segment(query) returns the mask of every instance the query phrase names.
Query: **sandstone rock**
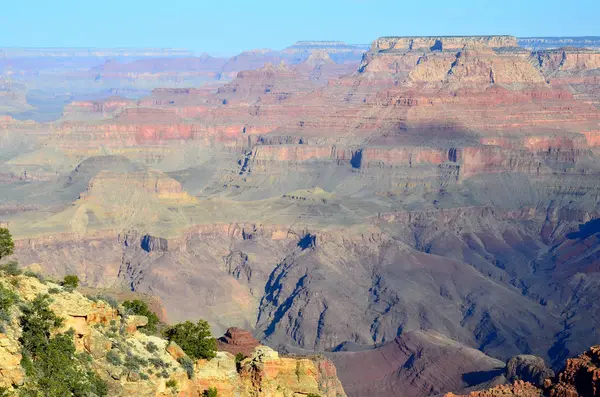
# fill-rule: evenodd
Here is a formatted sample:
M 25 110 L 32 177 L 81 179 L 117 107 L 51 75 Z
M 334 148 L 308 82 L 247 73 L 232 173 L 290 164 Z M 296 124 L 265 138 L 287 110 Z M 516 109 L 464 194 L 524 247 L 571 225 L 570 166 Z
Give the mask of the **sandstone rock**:
M 141 378 L 140 379 L 140 375 L 138 371 L 130 371 L 127 377 L 127 380 L 130 382 L 139 382 Z
M 126 331 L 130 334 L 132 334 L 136 332 L 139 327 L 142 327 L 148 324 L 148 319 L 146 316 L 136 315 L 127 315 L 125 319 L 125 323 Z
M 64 322 L 63 331 L 70 330 L 68 329 L 73 329 L 75 333 L 76 337 L 80 338 L 86 335 L 89 335 L 91 330 L 88 325 L 86 317 L 81 317 L 67 316 Z
M 217 387 L 219 395 L 230 396 L 234 396 L 242 392 L 241 379 L 237 371 L 234 356 L 229 353 L 223 352 L 217 352 L 216 358 L 209 360 L 200 360 L 197 362 L 195 383 L 200 391 L 207 390 L 212 387 Z
M 538 387 L 543 387 L 545 379 L 554 377 L 554 372 L 546 366 L 544 360 L 538 357 L 529 355 L 520 355 L 512 358 L 508 361 L 506 369 L 506 376 L 509 382 L 520 380 L 531 383 Z
M 468 397 L 518 396 L 523 397 L 545 396 L 554 397 L 595 397 L 600 396 L 600 346 L 593 346 L 590 350 L 576 358 L 568 359 L 565 367 L 555 378 L 546 378 L 540 388 L 523 380 L 515 381 L 513 385 L 502 385 L 485 391 L 472 392 Z M 521 356 L 509 361 L 508 371 L 509 375 L 520 371 L 525 376 L 531 377 L 535 380 L 539 380 L 541 375 L 548 371 L 538 357 Z M 449 393 L 445 397 L 453 397 L 455 394 Z
M 234 327 L 227 330 L 224 336 L 220 337 L 217 341 L 218 350 L 228 352 L 234 355 L 241 353 L 249 357 L 260 343 L 254 338 L 250 332 Z
M 217 387 L 220 397 L 287 397 L 293 395 L 306 395 L 313 392 L 325 397 L 341 397 L 345 396 L 332 363 L 322 358 L 280 358 L 277 352 L 267 347 L 258 347 L 252 357 L 245 361 L 248 365 L 245 370 L 238 371 L 234 355 L 219 351 L 213 360 L 199 360 L 194 365 L 192 374 L 177 361 L 186 354 L 174 343 L 168 344 L 166 340 L 134 331 L 148 322 L 145 316 L 130 316 L 122 320 L 116 313 L 114 321 L 131 328 L 134 332 L 115 335 L 103 322 L 113 316 L 98 315 L 100 306 L 105 311 L 103 304 L 89 300 L 77 292 L 64 292 L 52 293 L 53 302 L 50 308 L 59 316 L 67 319 L 71 328 L 77 328 L 75 338 L 76 348 L 85 350 L 91 354 L 91 368 L 107 383 L 109 395 L 119 397 L 134 396 L 149 397 L 165 397 L 173 395 L 175 391 L 182 397 L 197 397 L 210 387 Z M 25 374 L 21 364 L 18 323 L 14 322 L 7 325 L 7 332 L 0 335 L 0 387 L 10 388 L 22 385 L 25 380 Z M 34 297 L 48 290 L 47 286 L 26 276 L 17 276 L 14 283 L 29 296 Z M 248 346 L 247 334 L 241 330 L 230 330 L 231 341 L 245 343 L 231 346 Z M 167 388 L 166 379 L 176 381 L 176 388 Z M 87 321 L 91 318 L 99 322 L 92 327 Z M 109 361 L 106 356 L 110 350 L 112 356 Z M 148 348 L 151 341 L 157 348 Z M 75 302 L 81 306 L 75 309 Z M 4 284 L 0 274 L 0 283 Z
M 94 329 L 92 329 L 90 334 L 86 335 L 83 339 L 85 348 L 94 358 L 98 359 L 104 357 L 108 351 L 110 351 L 112 347 L 112 343 L 109 338 L 108 338 L 98 331 Z
M 585 396 L 596 397 L 600 396 L 600 346 L 594 346 L 588 351 L 576 358 L 568 359 L 565 367 L 556 377 L 550 385 L 546 385 L 546 389 L 550 397 L 583 397 Z
M 22 356 L 20 352 L 20 346 L 16 340 L 8 337 L 0 337 L 0 387 L 9 387 L 22 385 L 25 379 L 25 372 L 20 363 Z
M 171 341 L 168 345 L 166 349 L 173 359 L 178 360 L 181 358 L 185 357 L 186 355 L 182 348 L 173 341 Z

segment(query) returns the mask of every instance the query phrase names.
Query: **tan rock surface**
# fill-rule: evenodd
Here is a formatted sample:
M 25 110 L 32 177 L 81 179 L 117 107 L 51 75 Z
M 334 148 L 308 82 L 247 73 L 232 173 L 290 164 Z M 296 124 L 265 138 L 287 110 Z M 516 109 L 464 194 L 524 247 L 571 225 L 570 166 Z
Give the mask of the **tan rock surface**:
M 137 396 L 160 397 L 172 396 L 175 392 L 182 397 L 196 397 L 209 388 L 216 387 L 220 396 L 230 397 L 271 396 L 287 397 L 296 393 L 303 395 L 314 392 L 325 397 L 346 397 L 341 384 L 336 378 L 335 369 L 331 363 L 321 358 L 282 358 L 270 348 L 261 346 L 244 362 L 239 373 L 233 354 L 218 351 L 216 359 L 199 361 L 194 365 L 192 378 L 177 360 L 186 354 L 176 345 L 158 337 L 135 332 L 136 327 L 147 324 L 147 318 L 142 316 L 128 316 L 122 319 L 116 311 L 100 300 L 91 301 L 76 291 L 68 293 L 53 283 L 44 284 L 31 276 L 0 276 L 0 283 L 9 289 L 9 280 L 19 287 L 14 289 L 22 299 L 29 300 L 52 289 L 51 308 L 57 315 L 65 319 L 64 329 L 71 327 L 77 328 L 74 337 L 77 350 L 89 352 L 92 358 L 92 367 L 107 384 L 110 396 Z M 15 311 L 5 334 L 0 334 L 0 386 L 16 390 L 24 382 L 25 374 L 20 364 L 21 357 L 18 339 L 20 330 Z M 166 387 L 167 380 L 175 381 L 175 387 Z M 112 359 L 106 358 L 110 350 Z M 125 332 L 118 332 L 121 326 Z

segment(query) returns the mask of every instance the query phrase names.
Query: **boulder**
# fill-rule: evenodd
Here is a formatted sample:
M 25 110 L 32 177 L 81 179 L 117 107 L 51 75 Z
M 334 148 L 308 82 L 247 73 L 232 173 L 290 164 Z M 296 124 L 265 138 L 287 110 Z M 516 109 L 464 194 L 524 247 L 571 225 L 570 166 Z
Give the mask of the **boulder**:
M 235 355 L 241 353 L 246 356 L 250 356 L 254 350 L 260 343 L 254 338 L 250 332 L 236 327 L 233 327 L 228 329 L 224 335 L 217 340 L 217 347 L 219 351 L 225 351 Z
M 183 357 L 187 355 L 186 354 L 180 346 L 176 343 L 172 341 L 171 341 L 167 347 L 167 352 L 176 360 L 178 360 Z
M 142 327 L 148 324 L 148 319 L 146 316 L 136 315 L 130 315 L 126 317 L 125 322 L 126 332 L 129 334 L 134 334 L 140 326 L 141 327 Z
M 539 357 L 531 355 L 520 355 L 512 358 L 507 362 L 506 375 L 507 379 L 511 382 L 518 380 L 529 382 L 539 387 L 543 386 L 546 379 L 554 377 L 554 373 L 551 369 L 547 367 L 543 359 Z
M 112 342 L 105 336 L 96 330 L 92 329 L 90 334 L 85 336 L 83 340 L 85 349 L 96 359 L 104 357 L 108 351 L 110 351 L 112 347 Z

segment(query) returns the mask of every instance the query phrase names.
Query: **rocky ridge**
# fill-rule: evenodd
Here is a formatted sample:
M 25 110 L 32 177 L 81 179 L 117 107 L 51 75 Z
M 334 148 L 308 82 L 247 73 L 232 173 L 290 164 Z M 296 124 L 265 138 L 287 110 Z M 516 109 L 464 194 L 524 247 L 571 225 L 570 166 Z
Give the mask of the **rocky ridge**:
M 52 311 L 65 320 L 59 332 L 74 330 L 73 338 L 77 352 L 89 355 L 93 370 L 107 383 L 109 396 L 197 396 L 210 388 L 217 388 L 219 396 L 304 396 L 310 394 L 332 397 L 341 397 L 345 395 L 332 363 L 323 357 L 281 357 L 276 351 L 264 346 L 256 346 L 249 352 L 249 356 L 237 365 L 233 354 L 219 351 L 215 359 L 199 360 L 193 364 L 193 372 L 188 374 L 177 360 L 186 354 L 177 346 L 161 338 L 142 333 L 137 329 L 147 323 L 147 318 L 140 316 L 122 316 L 122 311 L 97 298 L 91 300 L 76 291 L 70 292 L 50 281 L 40 282 L 36 277 L 1 275 L 0 280 L 1 288 L 16 293 L 21 302 L 27 302 L 42 294 L 50 294 Z M 0 386 L 18 390 L 27 380 L 21 361 L 19 337 L 21 333 L 18 322 L 19 310 L 16 306 L 11 311 L 0 337 Z M 123 356 L 135 358 L 138 368 L 126 367 L 116 362 L 113 356 Z M 152 363 L 160 363 L 160 367 L 154 367 Z M 149 349 L 150 344 L 157 348 Z
M 527 397 L 541 396 L 556 397 L 595 397 L 600 396 L 600 346 L 595 346 L 577 358 L 570 358 L 562 371 L 555 376 L 549 376 L 544 380 L 543 384 L 536 386 L 523 380 L 515 381 L 513 385 L 503 385 L 484 391 L 471 392 L 468 397 L 483 397 L 504 396 Z M 456 397 L 456 394 L 448 393 L 445 397 Z

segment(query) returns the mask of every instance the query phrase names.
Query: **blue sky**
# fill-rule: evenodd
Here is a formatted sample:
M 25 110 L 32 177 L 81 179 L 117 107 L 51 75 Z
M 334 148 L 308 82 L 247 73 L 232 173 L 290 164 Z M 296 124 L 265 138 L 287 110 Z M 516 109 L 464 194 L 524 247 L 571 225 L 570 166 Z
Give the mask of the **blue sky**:
M 340 40 L 352 43 L 367 43 L 380 36 L 397 35 L 511 34 L 521 36 L 600 35 L 600 0 L 411 0 L 407 1 L 377 0 L 229 0 L 214 1 L 194 0 L 95 0 L 1 0 L 0 15 L 0 47 L 30 46 L 107 47 L 177 47 L 223 55 L 234 54 L 246 49 L 259 48 L 283 48 L 298 40 Z

